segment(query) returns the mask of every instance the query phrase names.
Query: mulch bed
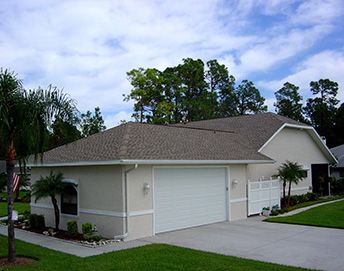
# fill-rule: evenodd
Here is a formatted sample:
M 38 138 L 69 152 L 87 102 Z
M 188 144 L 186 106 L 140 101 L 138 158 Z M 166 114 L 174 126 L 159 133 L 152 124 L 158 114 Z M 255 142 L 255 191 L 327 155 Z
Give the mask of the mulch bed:
M 80 241 L 84 240 L 82 233 L 77 235 L 72 237 L 67 234 L 67 231 L 61 230 L 60 230 L 52 237 L 54 237 L 65 240 L 76 241 Z M 48 231 L 49 228 L 47 227 L 44 229 L 26 229 L 24 230 L 34 232 L 36 233 L 43 234 L 44 231 Z
M 15 262 L 11 263 L 7 261 L 7 257 L 1 257 L 0 260 L 0 267 L 12 267 L 25 265 L 32 264 L 38 260 L 29 257 L 19 256 L 17 256 Z

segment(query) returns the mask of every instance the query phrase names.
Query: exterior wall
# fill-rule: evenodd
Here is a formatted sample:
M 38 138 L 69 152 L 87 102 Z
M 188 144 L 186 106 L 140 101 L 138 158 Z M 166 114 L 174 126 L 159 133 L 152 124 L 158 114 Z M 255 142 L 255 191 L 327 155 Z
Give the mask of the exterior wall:
M 128 200 L 129 221 L 128 222 L 129 231 L 128 240 L 136 239 L 153 235 L 153 186 L 152 165 L 139 165 L 138 168 L 134 169 L 127 174 Z M 143 189 L 146 182 L 150 186 L 150 190 L 146 192 Z M 127 169 L 134 167 L 127 167 Z
M 240 219 L 243 219 L 247 217 L 247 173 L 246 171 L 248 166 L 244 165 L 231 165 L 229 174 L 230 178 L 229 180 L 230 184 L 230 206 L 229 204 L 230 212 L 230 220 L 232 221 Z
M 275 164 L 261 165 L 248 165 L 248 180 L 256 180 L 269 178 L 277 173 L 278 167 L 287 160 L 301 164 L 304 168 L 308 170 L 307 177 L 297 185 L 292 185 L 292 190 L 293 194 L 297 194 L 309 192 L 312 184 L 311 171 L 311 164 L 318 164 L 329 163 L 325 155 L 321 151 L 309 134 L 304 130 L 293 128 L 285 128 L 260 152 L 277 161 Z
M 81 224 L 85 222 L 90 222 L 96 225 L 99 233 L 105 237 L 112 238 L 115 236 L 123 234 L 124 220 L 123 188 L 122 167 L 118 166 L 85 166 L 83 167 L 71 167 L 49 168 L 32 168 L 31 177 L 33 183 L 42 176 L 47 176 L 51 170 L 57 172 L 59 171 L 63 173 L 65 179 L 73 179 L 78 181 L 78 207 L 79 211 L 77 216 L 62 214 L 60 216 L 60 229 L 66 229 L 67 221 L 76 220 L 81 231 Z M 47 226 L 54 226 L 54 216 L 51 202 L 49 198 L 44 198 L 35 203 L 32 198 L 31 207 L 32 213 L 44 214 Z M 60 205 L 60 196 L 58 199 Z
M 99 233 L 106 237 L 111 238 L 125 233 L 125 188 L 124 184 L 125 172 L 127 170 L 128 236 L 125 240 L 131 240 L 154 235 L 154 201 L 153 197 L 154 191 L 154 166 L 150 165 L 140 165 L 136 168 L 132 166 L 123 167 L 117 166 L 62 167 L 52 169 L 55 171 L 61 171 L 64 175 L 65 179 L 74 179 L 78 181 L 79 215 L 75 216 L 61 214 L 60 228 L 66 229 L 66 223 L 70 220 L 76 220 L 80 230 L 82 222 L 90 222 L 96 224 Z M 246 192 L 247 178 L 246 165 L 218 165 L 229 168 L 227 184 L 228 188 L 228 216 L 229 220 L 234 220 L 246 218 L 247 214 L 247 197 Z M 34 198 L 31 204 L 33 213 L 44 214 L 46 219 L 46 224 L 50 226 L 54 226 L 54 216 L 50 199 L 46 198 L 34 203 Z M 32 180 L 37 180 L 41 176 L 45 176 L 49 174 L 51 168 L 32 168 Z M 150 187 L 149 191 L 143 190 L 146 185 Z M 195 165 L 189 167 L 208 167 Z M 177 165 L 174 167 L 182 167 L 183 165 Z

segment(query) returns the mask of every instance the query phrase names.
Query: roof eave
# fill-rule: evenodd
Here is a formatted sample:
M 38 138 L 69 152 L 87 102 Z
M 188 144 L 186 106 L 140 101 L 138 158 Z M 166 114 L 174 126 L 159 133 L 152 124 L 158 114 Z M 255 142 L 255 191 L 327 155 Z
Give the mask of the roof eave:
M 130 159 L 125 159 L 121 160 L 96 161 L 83 161 L 73 162 L 51 163 L 37 163 L 27 164 L 28 167 L 38 168 L 45 167 L 60 167 L 83 166 L 89 166 L 120 165 L 129 165 L 136 164 L 149 165 L 153 164 L 158 165 L 176 165 L 180 164 L 193 165 L 204 165 L 227 164 L 272 164 L 276 161 L 267 159 L 265 160 L 150 160 L 144 159 L 140 160 Z

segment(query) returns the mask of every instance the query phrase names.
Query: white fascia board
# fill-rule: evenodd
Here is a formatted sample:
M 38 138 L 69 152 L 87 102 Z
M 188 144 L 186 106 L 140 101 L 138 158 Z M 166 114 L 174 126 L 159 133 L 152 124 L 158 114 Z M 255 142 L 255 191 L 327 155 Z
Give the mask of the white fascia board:
M 318 146 L 324 150 L 327 154 L 329 157 L 331 161 L 331 159 L 333 160 L 332 162 L 336 163 L 337 161 L 337 159 L 335 157 L 323 141 L 319 135 L 314 128 L 315 127 L 309 126 L 298 125 L 285 123 L 266 141 L 258 151 L 259 152 L 261 152 L 284 128 L 292 128 L 304 130 L 311 132 L 311 135 L 315 140 Z
M 124 163 L 121 163 L 121 160 L 109 160 L 107 161 L 85 161 L 71 162 L 51 163 L 33 163 L 27 164 L 27 167 L 59 167 L 78 166 L 84 166 L 103 165 L 119 165 Z
M 58 167 L 81 166 L 85 166 L 108 165 L 122 165 L 143 164 L 147 164 L 168 165 L 187 164 L 191 165 L 202 164 L 202 165 L 209 164 L 209 165 L 214 164 L 271 164 L 275 162 L 274 160 L 110 160 L 108 161 L 84 161 L 76 162 L 54 163 L 37 163 L 27 164 L 28 167 L 38 168 L 43 167 Z
M 171 165 L 182 164 L 188 164 L 195 165 L 200 164 L 204 165 L 211 164 L 271 164 L 275 162 L 274 160 L 122 160 L 124 164 L 150 164 L 165 165 L 173 164 Z

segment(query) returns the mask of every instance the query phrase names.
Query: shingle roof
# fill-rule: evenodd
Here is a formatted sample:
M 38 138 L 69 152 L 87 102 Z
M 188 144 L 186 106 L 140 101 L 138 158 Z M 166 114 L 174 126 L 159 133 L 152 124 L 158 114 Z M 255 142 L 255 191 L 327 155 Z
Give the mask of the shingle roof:
M 272 160 L 258 152 L 259 147 L 265 143 L 284 123 L 304 125 L 289 119 L 270 113 L 261 114 L 194 122 L 186 124 L 170 125 L 156 125 L 130 122 L 107 130 L 46 152 L 43 157 L 43 163 L 62 163 L 88 161 L 131 160 Z
M 336 147 L 330 149 L 330 150 L 336 158 L 337 158 L 338 162 L 336 166 L 337 167 L 344 167 L 344 144 L 342 145 L 340 145 Z
M 177 124 L 178 126 L 183 125 L 189 127 L 194 127 L 212 129 L 217 129 L 229 131 L 233 131 L 238 134 L 244 143 L 250 145 L 254 150 L 258 151 L 263 144 L 285 123 L 297 125 L 307 126 L 306 124 L 293 120 L 289 118 L 272 113 L 268 113 L 263 113 L 252 115 L 246 115 L 234 117 L 200 121 L 192 122 L 184 124 Z

